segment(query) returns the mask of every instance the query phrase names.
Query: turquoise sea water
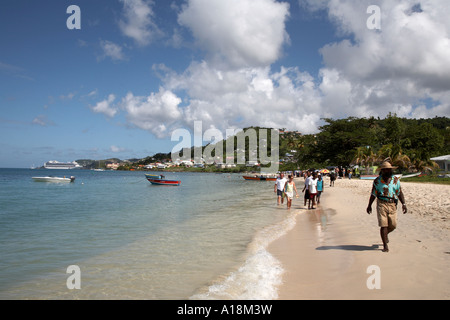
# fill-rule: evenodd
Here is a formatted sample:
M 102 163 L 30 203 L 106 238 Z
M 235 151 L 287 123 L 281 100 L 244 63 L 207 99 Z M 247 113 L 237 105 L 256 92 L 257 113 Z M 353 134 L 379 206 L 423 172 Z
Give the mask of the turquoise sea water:
M 0 298 L 6 299 L 276 299 L 276 287 L 281 282 L 282 266 L 266 250 L 268 244 L 293 226 L 294 216 L 283 207 L 277 207 L 272 182 L 245 181 L 240 174 L 166 173 L 166 177 L 181 180 L 180 187 L 153 186 L 146 180 L 143 172 L 25 169 L 0 169 Z M 80 269 L 81 289 L 68 290 L 66 282 L 71 274 L 65 272 L 70 265 L 77 265 Z M 76 176 L 75 183 L 46 183 L 33 181 L 32 176 Z

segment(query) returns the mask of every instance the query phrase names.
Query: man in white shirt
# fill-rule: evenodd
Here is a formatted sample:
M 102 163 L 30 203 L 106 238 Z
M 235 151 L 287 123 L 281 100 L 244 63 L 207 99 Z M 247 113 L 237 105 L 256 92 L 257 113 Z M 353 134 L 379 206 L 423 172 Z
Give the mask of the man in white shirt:
M 315 199 L 317 195 L 317 182 L 318 180 L 316 171 L 315 173 L 314 171 L 312 179 L 309 180 L 308 186 L 310 198 L 312 201 L 312 205 L 310 208 L 310 203 L 308 203 L 308 209 L 315 209 Z
M 274 192 L 277 193 L 277 203 L 278 205 L 283 204 L 284 200 L 284 188 L 287 181 L 286 177 L 285 179 L 283 173 L 280 173 L 279 177 L 278 177 L 274 186 Z
M 306 206 L 306 202 L 308 201 L 308 207 L 310 203 L 309 187 L 309 183 L 312 178 L 311 176 L 311 172 L 309 171 L 308 170 L 306 174 L 307 176 L 305 180 L 304 188 L 303 188 L 302 192 L 305 192 L 304 201 L 304 206 Z

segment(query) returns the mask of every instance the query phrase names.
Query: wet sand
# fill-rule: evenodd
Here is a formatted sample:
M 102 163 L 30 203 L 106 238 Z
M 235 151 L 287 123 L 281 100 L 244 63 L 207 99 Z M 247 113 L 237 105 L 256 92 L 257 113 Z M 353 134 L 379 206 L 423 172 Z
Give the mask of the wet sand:
M 376 215 L 376 202 L 372 207 L 374 212 L 370 216 L 366 212 L 372 181 L 354 180 L 337 180 L 334 188 L 326 185 L 321 204 L 314 210 L 309 210 L 303 206 L 303 199 L 294 200 L 292 209 L 297 211 L 297 222 L 294 228 L 269 246 L 268 251 L 280 261 L 284 269 L 283 282 L 278 291 L 278 298 L 283 300 L 314 299 L 450 299 L 450 276 L 448 269 L 450 260 L 449 221 L 449 202 L 450 186 L 406 183 L 402 184 L 409 210 L 408 214 L 403 215 L 398 208 L 398 228 L 390 234 L 389 253 L 381 252 L 382 247 Z M 296 183 L 299 191 L 303 188 L 303 179 L 298 179 Z M 378 283 L 379 288 L 368 289 Z

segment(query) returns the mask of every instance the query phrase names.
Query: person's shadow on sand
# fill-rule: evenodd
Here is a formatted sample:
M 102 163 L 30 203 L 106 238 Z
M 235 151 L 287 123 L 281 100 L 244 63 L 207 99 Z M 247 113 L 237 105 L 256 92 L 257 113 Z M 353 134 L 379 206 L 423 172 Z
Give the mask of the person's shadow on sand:
M 355 245 L 346 245 L 326 246 L 321 246 L 316 248 L 316 250 L 339 250 L 358 251 L 364 251 L 375 250 L 379 250 L 379 245 L 375 244 L 371 245 L 373 246 Z

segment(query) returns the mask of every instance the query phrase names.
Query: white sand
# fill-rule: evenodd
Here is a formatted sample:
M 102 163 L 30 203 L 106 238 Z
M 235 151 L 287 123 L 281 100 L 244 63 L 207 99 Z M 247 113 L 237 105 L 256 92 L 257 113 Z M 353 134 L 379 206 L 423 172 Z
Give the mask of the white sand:
M 449 238 L 450 186 L 446 185 L 407 183 L 402 184 L 409 212 L 404 216 L 398 208 L 398 228 L 390 234 L 389 253 L 381 252 L 382 245 L 376 215 L 376 203 L 374 203 L 372 216 L 366 213 L 372 181 L 358 180 L 338 179 L 333 187 L 326 186 L 321 203 L 316 210 L 307 210 L 302 199 L 294 200 L 293 209 L 298 210 L 297 223 L 294 229 L 270 245 L 268 250 L 282 263 L 284 270 L 283 283 L 279 289 L 279 299 L 450 299 L 450 243 Z M 370 276 L 374 277 L 376 273 L 366 273 L 369 266 L 379 266 L 381 289 L 368 289 L 367 282 Z M 300 191 L 303 184 L 303 178 L 296 181 Z

